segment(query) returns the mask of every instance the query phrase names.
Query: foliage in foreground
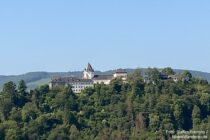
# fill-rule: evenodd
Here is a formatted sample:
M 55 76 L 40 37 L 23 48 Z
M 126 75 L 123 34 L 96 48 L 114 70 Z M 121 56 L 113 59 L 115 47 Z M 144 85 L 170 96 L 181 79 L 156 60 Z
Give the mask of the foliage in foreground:
M 0 139 L 13 140 L 37 140 L 35 139 L 62 140 L 125 140 L 130 139 L 134 140 L 159 139 L 169 139 L 165 132 L 167 130 L 210 130 L 210 86 L 207 81 L 192 77 L 189 72 L 183 73 L 181 79 L 177 82 L 170 80 L 161 80 L 160 76 L 160 72 L 155 69 L 149 69 L 147 75 L 150 81 L 145 83 L 138 69 L 128 77 L 128 82 L 124 83 L 121 79 L 114 79 L 110 85 L 98 84 L 91 88 L 85 89 L 81 94 L 74 94 L 69 86 L 64 89 L 56 89 L 50 90 L 48 86 L 44 85 L 27 93 L 27 88 L 24 81 L 20 81 L 17 87 L 12 81 L 5 84 L 3 90 L 0 94 Z M 169 69 L 165 69 L 164 72 L 174 73 Z

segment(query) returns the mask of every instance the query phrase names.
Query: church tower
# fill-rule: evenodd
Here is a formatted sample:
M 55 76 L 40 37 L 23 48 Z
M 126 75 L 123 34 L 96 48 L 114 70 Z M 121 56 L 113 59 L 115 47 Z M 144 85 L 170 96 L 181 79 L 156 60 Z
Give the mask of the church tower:
M 94 76 L 94 70 L 91 65 L 89 62 L 83 73 L 83 79 L 92 79 Z

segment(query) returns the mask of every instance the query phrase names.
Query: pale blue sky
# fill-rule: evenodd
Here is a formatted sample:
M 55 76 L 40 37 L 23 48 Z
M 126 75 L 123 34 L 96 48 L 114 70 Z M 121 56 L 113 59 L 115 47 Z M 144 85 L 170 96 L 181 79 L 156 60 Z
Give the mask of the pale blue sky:
M 1 0 L 0 6 L 0 75 L 9 74 L 19 74 L 34 71 L 68 71 L 83 70 L 87 62 L 91 63 L 95 69 L 105 71 L 103 70 L 115 69 L 120 67 L 125 68 L 148 67 L 164 67 L 169 66 L 174 68 L 198 70 L 203 71 L 210 72 L 210 0 L 128 0 L 34 0 L 33 2 L 28 0 Z

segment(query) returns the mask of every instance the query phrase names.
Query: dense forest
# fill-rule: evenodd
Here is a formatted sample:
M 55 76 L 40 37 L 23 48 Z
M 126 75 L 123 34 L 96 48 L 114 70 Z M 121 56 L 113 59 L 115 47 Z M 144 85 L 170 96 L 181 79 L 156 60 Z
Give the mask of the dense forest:
M 157 69 L 151 68 L 146 71 L 147 81 L 145 81 L 138 69 L 128 76 L 127 82 L 122 81 L 120 78 L 112 80 L 110 85 L 97 84 L 92 88 L 87 88 L 79 94 L 73 93 L 70 85 L 62 89 L 49 89 L 48 85 L 44 85 L 34 90 L 28 91 L 25 83 L 22 79 L 17 85 L 12 82 L 5 83 L 0 94 L 0 139 L 4 140 L 95 140 L 158 140 L 171 139 L 171 135 L 167 131 L 190 130 L 210 132 L 210 84 L 205 80 L 193 77 L 190 72 L 186 71 L 181 74 L 178 81 L 174 81 L 170 79 L 162 79 L 160 74 L 174 75 L 173 69 L 165 68 L 161 72 Z

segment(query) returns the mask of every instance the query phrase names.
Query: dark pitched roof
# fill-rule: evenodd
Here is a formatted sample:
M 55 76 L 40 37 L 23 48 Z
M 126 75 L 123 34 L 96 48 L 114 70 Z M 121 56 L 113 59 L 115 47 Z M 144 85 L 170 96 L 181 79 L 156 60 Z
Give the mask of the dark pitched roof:
M 178 75 L 168 75 L 168 78 L 176 79 L 181 77 Z
M 118 69 L 117 68 L 116 73 L 127 73 L 125 69 Z
M 94 70 L 91 65 L 92 64 L 88 63 L 87 68 L 85 70 L 89 72 L 94 72 Z
M 165 73 L 160 73 L 160 77 L 162 80 L 167 79 L 168 79 L 168 75 L 164 74 Z
M 90 79 L 81 79 L 74 77 L 58 77 L 60 78 L 55 78 L 50 81 L 53 83 L 71 83 L 86 82 L 94 82 Z
M 113 75 L 95 75 L 93 78 L 93 80 L 112 80 L 113 79 Z

